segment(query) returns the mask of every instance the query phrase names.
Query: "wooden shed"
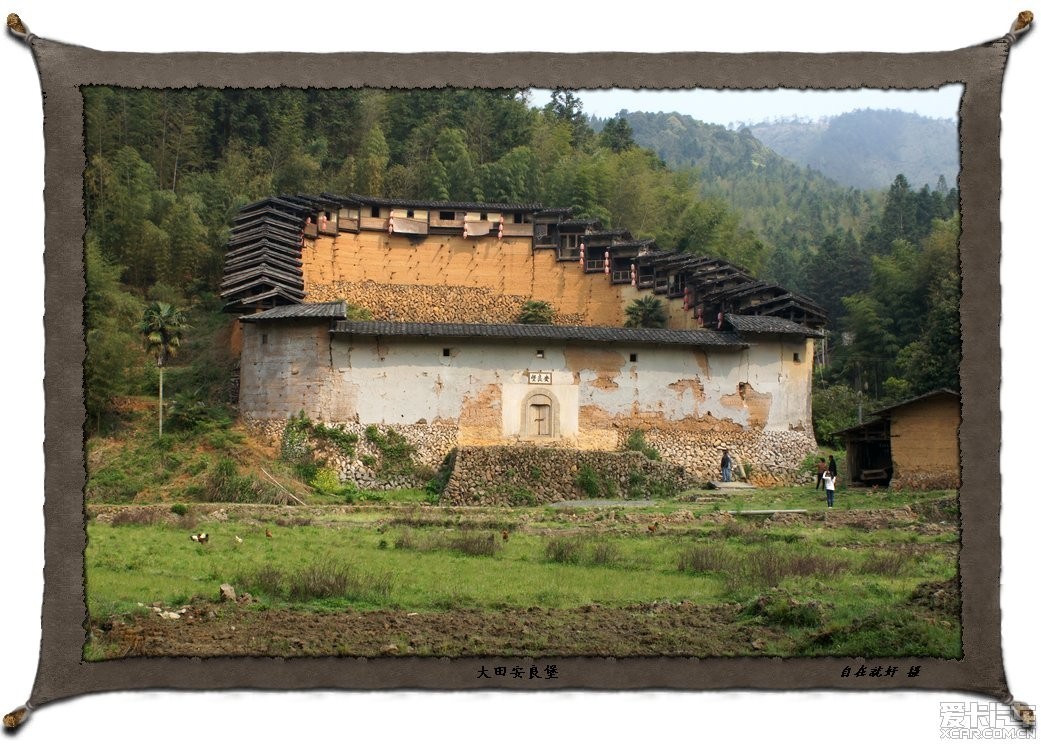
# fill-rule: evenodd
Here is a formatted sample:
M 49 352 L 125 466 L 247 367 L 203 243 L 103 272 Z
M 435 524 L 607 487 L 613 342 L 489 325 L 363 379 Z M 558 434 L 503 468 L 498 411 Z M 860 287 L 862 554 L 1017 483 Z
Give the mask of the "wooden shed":
M 846 465 L 850 481 L 865 483 L 887 483 L 894 488 L 937 489 L 958 488 L 960 483 L 960 463 L 958 437 L 961 411 L 959 393 L 948 389 L 939 389 L 873 412 L 871 420 L 841 432 L 846 442 Z

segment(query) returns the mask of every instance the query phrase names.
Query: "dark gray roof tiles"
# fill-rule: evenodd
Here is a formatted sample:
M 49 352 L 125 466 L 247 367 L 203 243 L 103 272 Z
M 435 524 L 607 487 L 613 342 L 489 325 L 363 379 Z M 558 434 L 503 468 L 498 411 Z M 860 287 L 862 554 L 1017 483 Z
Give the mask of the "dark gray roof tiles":
M 796 335 L 806 337 L 820 338 L 824 335 L 818 331 L 785 319 L 767 316 L 726 314 L 723 320 L 739 333 Z
M 346 304 L 343 300 L 323 303 L 309 303 L 293 305 L 283 305 L 262 312 L 244 316 L 239 319 L 245 322 L 252 322 L 272 320 L 312 318 L 340 319 L 346 316 Z
M 625 343 L 659 345 L 713 346 L 718 347 L 741 348 L 747 345 L 736 334 L 706 330 L 686 330 L 523 324 L 418 323 L 379 321 L 344 321 L 336 322 L 333 333 L 372 336 L 404 336 L 434 338 L 484 338 L 577 341 L 608 343 Z
M 453 201 L 440 201 L 399 199 L 352 194 L 343 199 L 349 203 L 354 204 L 385 207 L 404 207 L 437 210 L 533 212 L 541 211 L 544 207 L 538 203 L 509 203 L 487 202 Z

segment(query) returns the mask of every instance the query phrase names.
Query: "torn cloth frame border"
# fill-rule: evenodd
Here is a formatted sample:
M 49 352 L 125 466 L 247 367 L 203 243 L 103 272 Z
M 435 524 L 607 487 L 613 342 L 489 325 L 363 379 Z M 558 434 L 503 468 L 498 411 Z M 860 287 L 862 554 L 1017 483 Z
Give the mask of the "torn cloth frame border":
M 488 689 L 474 674 L 476 659 L 236 658 L 205 659 L 206 685 L 199 685 L 199 659 L 173 658 L 83 662 L 85 608 L 83 551 L 85 547 L 82 370 L 84 355 L 82 305 L 68 300 L 83 296 L 83 104 L 79 86 L 95 84 L 130 87 L 259 87 L 736 88 L 933 88 L 948 84 L 964 85 L 960 111 L 962 323 L 963 342 L 961 456 L 963 467 L 960 496 L 963 659 L 872 659 L 872 664 L 921 664 L 930 673 L 895 681 L 840 678 L 842 666 L 864 661 L 834 657 L 769 659 L 601 658 L 538 659 L 568 663 L 568 680 L 544 688 L 629 689 L 917 689 L 974 691 L 1006 700 L 1008 694 L 1001 654 L 999 590 L 1000 550 L 998 481 L 1000 352 L 999 338 L 1000 178 L 999 141 L 1002 80 L 1011 40 L 1007 38 L 954 51 L 910 54 L 691 53 L 487 54 L 449 53 L 240 54 L 198 53 L 157 54 L 102 52 L 30 36 L 44 91 L 46 151 L 46 303 L 45 584 L 40 665 L 30 702 L 36 705 L 88 692 L 137 689 Z M 506 678 L 497 687 L 520 687 Z

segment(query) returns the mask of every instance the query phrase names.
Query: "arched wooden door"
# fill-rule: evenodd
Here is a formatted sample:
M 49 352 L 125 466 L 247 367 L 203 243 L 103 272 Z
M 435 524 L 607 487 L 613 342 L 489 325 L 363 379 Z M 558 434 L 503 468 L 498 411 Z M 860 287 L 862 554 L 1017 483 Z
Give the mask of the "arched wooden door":
M 537 394 L 528 398 L 526 402 L 526 435 L 533 437 L 552 437 L 552 423 L 553 419 L 552 402 L 551 398 L 543 394 Z

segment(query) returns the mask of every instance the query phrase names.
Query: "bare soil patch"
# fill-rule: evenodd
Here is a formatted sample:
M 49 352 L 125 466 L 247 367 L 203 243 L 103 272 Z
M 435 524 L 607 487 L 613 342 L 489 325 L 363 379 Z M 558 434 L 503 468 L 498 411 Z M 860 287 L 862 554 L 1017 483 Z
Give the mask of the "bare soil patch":
M 485 656 L 665 656 L 704 657 L 764 654 L 763 648 L 784 638 L 780 631 L 766 627 L 753 627 L 739 622 L 740 604 L 705 606 L 686 602 L 645 604 L 619 608 L 592 606 L 569 609 L 528 608 L 504 611 L 457 610 L 440 612 L 370 611 L 311 612 L 227 604 L 193 604 L 176 619 L 167 619 L 156 613 L 92 624 L 96 645 L 106 649 L 109 657 L 146 656 L 346 656 L 369 657 L 408 655 L 464 657 Z

